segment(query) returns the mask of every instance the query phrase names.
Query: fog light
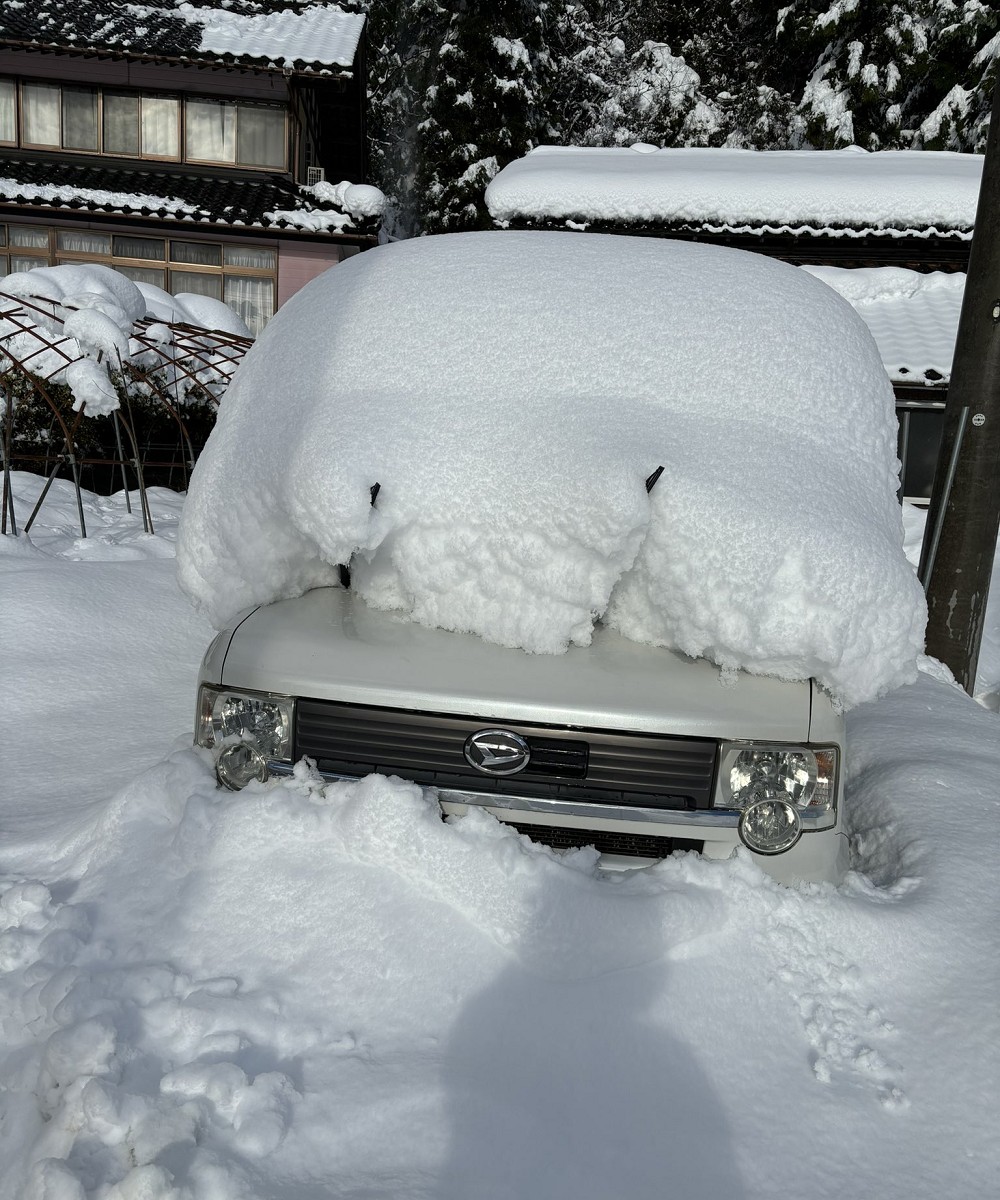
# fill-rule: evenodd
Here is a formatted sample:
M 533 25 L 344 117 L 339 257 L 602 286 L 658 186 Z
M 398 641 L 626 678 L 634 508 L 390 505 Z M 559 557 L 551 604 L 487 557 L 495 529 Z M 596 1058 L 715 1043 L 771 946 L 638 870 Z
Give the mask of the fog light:
M 219 782 L 229 790 L 238 791 L 254 780 L 265 782 L 269 776 L 266 761 L 260 752 L 247 742 L 238 742 L 225 747 L 220 754 L 216 764 L 216 771 Z
M 765 800 L 750 805 L 742 812 L 738 828 L 739 836 L 748 848 L 758 854 L 777 854 L 787 851 L 798 841 L 801 834 L 801 822 L 797 810 L 784 800 Z

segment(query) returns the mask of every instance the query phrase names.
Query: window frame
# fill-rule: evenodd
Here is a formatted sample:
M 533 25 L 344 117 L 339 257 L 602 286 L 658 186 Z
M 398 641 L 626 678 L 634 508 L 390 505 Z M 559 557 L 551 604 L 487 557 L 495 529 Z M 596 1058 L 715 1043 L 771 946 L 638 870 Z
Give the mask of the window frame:
M 193 237 L 185 233 L 178 237 L 166 232 L 160 237 L 140 228 L 132 233 L 110 230 L 81 228 L 70 225 L 53 225 L 6 221 L 0 224 L 6 244 L 0 246 L 0 259 L 9 262 L 10 255 L 33 260 L 36 266 L 95 263 L 108 266 L 163 271 L 163 289 L 171 293 L 172 271 L 176 271 L 211 276 L 219 281 L 219 299 L 225 302 L 227 278 L 251 278 L 270 281 L 271 290 L 271 309 L 269 319 L 277 309 L 279 257 L 277 247 L 253 243 Z M 109 237 L 111 249 L 109 254 L 59 248 L 59 234 L 74 231 L 85 231 Z M 176 242 L 198 242 L 219 248 L 219 266 L 184 262 L 172 257 L 172 244 Z M 162 244 L 164 257 L 157 259 L 139 258 L 115 253 L 115 237 L 135 237 Z M 241 249 L 269 252 L 273 263 L 267 267 L 240 266 L 226 262 L 226 251 Z M 11 246 L 9 233 L 11 225 L 47 234 L 47 248 Z
M 196 165 L 226 167 L 267 172 L 287 172 L 290 158 L 289 151 L 289 111 L 287 106 L 276 103 L 258 102 L 250 101 L 246 102 L 213 96 L 192 94 L 184 96 L 184 161 Z M 186 114 L 188 101 L 226 105 L 235 109 L 235 118 L 233 135 L 234 155 L 233 160 L 224 160 L 193 158 L 188 156 Z M 240 135 L 239 128 L 241 110 L 261 110 L 259 109 L 279 110 L 283 118 L 282 138 L 284 166 L 250 164 L 240 161 L 239 156 Z
M 42 80 L 19 80 L 17 88 L 17 108 L 16 125 L 18 132 L 18 146 L 31 149 L 62 150 L 62 85 Z M 29 140 L 26 130 L 26 105 L 24 97 L 25 87 L 41 87 L 53 89 L 57 96 L 57 117 L 59 134 L 57 143 L 34 142 Z M 70 153 L 81 153 L 78 151 L 66 151 Z
M 2 75 L 0 82 L 12 84 L 14 92 L 14 141 L 0 141 L 0 145 L 58 152 L 72 156 L 96 156 L 121 161 L 180 162 L 200 166 L 231 168 L 258 172 L 287 174 L 290 169 L 291 112 L 287 104 L 250 101 L 199 94 L 173 93 L 157 90 L 144 91 L 82 83 L 54 82 Z M 222 159 L 194 158 L 189 153 L 187 129 L 187 110 L 189 102 L 218 104 L 230 107 L 234 111 L 233 156 L 232 160 Z M 282 163 L 264 165 L 240 161 L 240 113 L 266 110 L 280 113 L 282 120 Z M 70 87 L 95 93 L 97 105 L 97 149 L 65 146 L 64 89 Z M 168 100 L 176 103 L 176 154 L 152 154 L 143 151 L 142 122 L 144 100 Z M 25 129 L 25 88 L 33 86 L 51 88 L 57 96 L 58 143 L 28 141 Z M 136 132 L 137 136 L 137 152 L 132 153 L 105 149 L 105 95 L 136 98 L 137 104 Z
M 19 81 L 12 77 L 5 76 L 0 79 L 0 84 L 10 84 L 13 95 L 13 140 L 8 140 L 0 137 L 0 146 L 18 147 L 20 135 L 20 113 L 21 109 Z

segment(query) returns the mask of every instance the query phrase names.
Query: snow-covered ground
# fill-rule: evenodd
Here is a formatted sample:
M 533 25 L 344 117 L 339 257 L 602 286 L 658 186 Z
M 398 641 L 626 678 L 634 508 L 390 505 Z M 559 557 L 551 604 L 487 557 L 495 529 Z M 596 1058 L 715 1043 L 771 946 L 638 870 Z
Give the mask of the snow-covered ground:
M 153 492 L 154 537 L 118 498 L 87 497 L 89 541 L 76 538 L 73 496 L 65 486 L 46 504 L 30 541 L 0 538 L 0 728 L 5 777 L 0 814 L 0 1193 L 4 1200 L 315 1200 L 330 1198 L 728 1200 L 780 1197 L 955 1200 L 991 1195 L 1000 1167 L 994 1119 L 999 1073 L 996 856 L 1000 830 L 1000 721 L 934 673 L 850 714 L 849 818 L 857 868 L 843 886 L 779 887 L 744 859 L 712 864 L 688 854 L 624 878 L 599 875 L 588 850 L 557 856 L 478 814 L 447 825 L 419 787 L 382 779 L 323 787 L 307 777 L 234 795 L 217 792 L 206 756 L 190 746 L 196 667 L 211 631 L 177 591 L 171 559 L 180 498 Z M 15 476 L 21 508 L 29 504 L 38 479 Z M 996 672 L 996 619 L 983 671 Z M 920 520 L 905 514 L 912 547 Z

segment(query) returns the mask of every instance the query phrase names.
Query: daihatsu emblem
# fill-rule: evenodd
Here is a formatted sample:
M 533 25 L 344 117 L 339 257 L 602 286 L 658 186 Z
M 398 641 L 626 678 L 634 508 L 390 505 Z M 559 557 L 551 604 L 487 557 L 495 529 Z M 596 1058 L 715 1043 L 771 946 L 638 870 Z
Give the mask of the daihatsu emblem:
M 512 775 L 524 769 L 528 764 L 531 754 L 529 744 L 518 734 L 502 729 L 485 729 L 472 734 L 466 741 L 464 747 L 465 758 L 474 768 L 491 775 Z

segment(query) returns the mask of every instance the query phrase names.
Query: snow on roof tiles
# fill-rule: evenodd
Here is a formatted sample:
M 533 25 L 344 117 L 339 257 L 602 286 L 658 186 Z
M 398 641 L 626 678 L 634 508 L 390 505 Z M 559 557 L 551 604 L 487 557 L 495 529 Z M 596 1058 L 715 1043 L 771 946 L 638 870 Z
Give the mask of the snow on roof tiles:
M 152 5 L 126 3 L 121 0 L 25 0 L 0 7 L 0 39 L 7 42 L 76 50 L 114 51 L 131 56 L 231 63 L 316 74 L 349 74 L 355 58 L 365 19 L 362 13 L 348 12 L 323 0 L 302 7 L 280 0 L 205 0 L 199 5 L 168 0 Z
M 277 66 L 295 63 L 316 63 L 348 69 L 353 65 L 365 19 L 362 14 L 345 12 L 332 5 L 318 3 L 299 11 L 288 10 L 244 15 L 224 9 L 215 9 L 183 4 L 178 7 L 178 13 L 202 28 L 199 50 L 216 54 L 265 61 Z
M 893 382 L 916 384 L 949 381 L 966 277 L 964 273 L 922 273 L 895 267 L 849 269 L 821 266 L 807 266 L 802 268 L 831 286 L 849 301 L 867 325 L 874 338 L 887 373 Z
M 485 200 L 495 222 L 633 225 L 732 233 L 815 233 L 843 237 L 867 235 L 971 238 L 981 177 L 982 156 L 949 152 L 913 151 L 867 152 L 857 147 L 833 151 L 760 151 L 733 149 L 666 148 L 639 145 L 631 148 L 540 147 L 505 167 L 488 186 Z
M 214 175 L 66 162 L 28 160 L 0 157 L 0 205 L 39 206 L 49 209 L 64 208 L 244 227 L 306 229 L 317 233 L 376 234 L 381 221 L 380 193 L 376 189 L 347 183 L 311 187 L 297 186 L 276 175 L 240 180 Z

